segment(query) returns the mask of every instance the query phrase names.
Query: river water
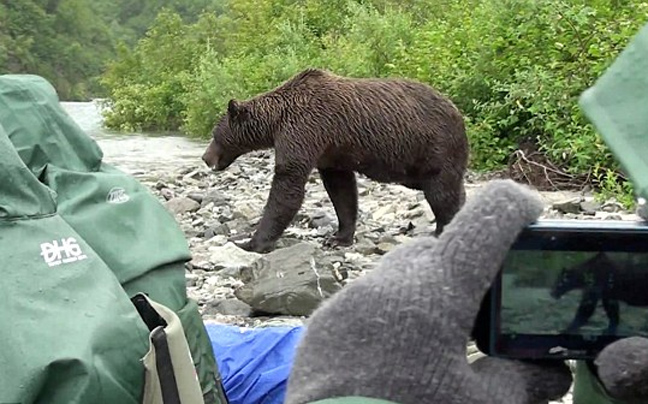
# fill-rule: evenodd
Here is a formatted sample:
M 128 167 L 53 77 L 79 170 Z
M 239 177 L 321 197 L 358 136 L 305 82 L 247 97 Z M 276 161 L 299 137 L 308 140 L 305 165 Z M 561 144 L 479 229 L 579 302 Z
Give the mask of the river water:
M 177 135 L 166 135 L 134 133 L 117 133 L 103 128 L 101 115 L 99 106 L 92 102 L 62 102 L 61 105 L 85 132 L 96 140 L 104 153 L 104 161 L 117 167 L 126 172 L 133 174 L 141 173 L 145 171 L 172 171 L 181 167 L 191 166 L 202 167 L 203 163 L 200 158 L 208 142 L 204 140 L 195 140 Z

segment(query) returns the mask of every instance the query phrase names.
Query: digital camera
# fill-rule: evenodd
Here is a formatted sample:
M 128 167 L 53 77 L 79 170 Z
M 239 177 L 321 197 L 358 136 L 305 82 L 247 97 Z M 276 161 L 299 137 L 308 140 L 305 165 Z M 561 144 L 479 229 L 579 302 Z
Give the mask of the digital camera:
M 593 359 L 607 345 L 619 339 L 632 336 L 648 336 L 648 224 L 640 221 L 576 220 L 538 220 L 524 229 L 508 253 L 500 271 L 483 301 L 473 331 L 473 337 L 482 352 L 492 356 L 520 359 Z

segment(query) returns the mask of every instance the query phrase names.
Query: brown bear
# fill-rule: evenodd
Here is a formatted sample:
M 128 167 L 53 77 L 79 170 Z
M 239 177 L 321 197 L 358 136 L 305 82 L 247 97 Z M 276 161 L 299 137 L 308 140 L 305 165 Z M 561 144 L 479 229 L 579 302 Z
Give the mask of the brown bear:
M 213 138 L 202 157 L 206 165 L 217 171 L 226 169 L 237 157 L 254 150 L 274 148 L 275 156 L 274 175 L 267 203 L 257 230 L 248 243 L 241 245 L 244 249 L 261 253 L 271 251 L 302 205 L 307 180 L 313 169 L 317 168 L 338 217 L 338 231 L 325 243 L 330 246 L 347 246 L 352 244 L 356 228 L 358 198 L 355 173 L 360 173 L 375 181 L 400 184 L 423 192 L 436 218 L 436 235 L 440 234 L 466 200 L 463 179 L 468 163 L 469 147 L 462 114 L 452 102 L 427 85 L 406 79 L 390 78 L 359 78 L 343 77 L 321 69 L 306 69 L 276 88 L 246 101 L 229 100 L 228 109 L 212 130 Z

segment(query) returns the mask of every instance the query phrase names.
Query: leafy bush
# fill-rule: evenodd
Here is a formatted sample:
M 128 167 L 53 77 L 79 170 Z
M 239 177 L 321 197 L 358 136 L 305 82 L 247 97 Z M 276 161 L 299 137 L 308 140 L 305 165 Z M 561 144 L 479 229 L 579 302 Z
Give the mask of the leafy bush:
M 107 116 L 107 124 L 116 128 L 137 128 L 141 130 L 179 130 L 191 136 L 206 137 L 230 98 L 246 99 L 274 87 L 305 67 L 323 67 L 343 75 L 359 77 L 407 76 L 430 84 L 452 98 L 465 114 L 471 146 L 471 167 L 476 170 L 495 170 L 506 166 L 514 150 L 531 148 L 568 175 L 586 177 L 606 195 L 616 195 L 629 204 L 632 187 L 621 177 L 618 165 L 578 107 L 578 96 L 598 78 L 648 18 L 648 2 L 615 0 L 475 0 L 455 1 L 336 0 L 332 1 L 252 0 L 230 0 L 220 14 L 204 13 L 195 24 L 184 24 L 175 13 L 161 12 L 146 36 L 132 51 L 123 50 L 104 77 L 113 107 Z

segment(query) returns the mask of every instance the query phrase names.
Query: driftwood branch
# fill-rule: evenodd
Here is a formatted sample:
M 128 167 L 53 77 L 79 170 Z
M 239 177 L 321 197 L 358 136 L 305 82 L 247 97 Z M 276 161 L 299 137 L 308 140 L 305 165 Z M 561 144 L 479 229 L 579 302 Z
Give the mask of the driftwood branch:
M 581 190 L 590 184 L 591 176 L 590 172 L 578 176 L 568 173 L 549 161 L 542 153 L 535 151 L 528 153 L 522 150 L 516 150 L 510 157 L 508 169 L 510 178 L 533 186 L 540 190 L 554 191 L 565 190 Z

